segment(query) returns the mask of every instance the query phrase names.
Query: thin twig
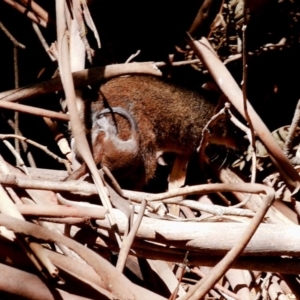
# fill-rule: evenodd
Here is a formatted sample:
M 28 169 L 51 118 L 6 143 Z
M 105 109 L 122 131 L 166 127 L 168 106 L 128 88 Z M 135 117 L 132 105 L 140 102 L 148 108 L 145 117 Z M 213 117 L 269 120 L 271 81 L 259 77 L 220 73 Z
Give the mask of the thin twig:
M 21 140 L 21 143 L 24 153 L 28 154 L 27 155 L 27 159 L 31 167 L 36 168 L 36 165 L 33 156 L 31 152 L 28 148 L 28 146 L 25 142 Z M 15 131 L 15 124 L 13 120 L 9 118 L 7 120 L 8 125 L 12 128 L 11 129 Z M 23 136 L 23 135 L 19 128 L 20 135 Z
M 185 255 L 182 263 L 181 263 L 179 271 L 181 271 L 180 272 L 177 285 L 175 289 L 172 293 L 170 297 L 169 296 L 169 300 L 175 300 L 177 298 L 180 285 L 182 281 L 184 275 L 186 271 L 188 263 L 189 263 L 188 259 L 189 251 L 187 251 Z
M 105 217 L 106 209 L 101 206 L 93 207 L 86 207 L 80 206 L 80 207 L 61 205 L 30 205 L 20 204 L 15 206 L 19 210 L 21 214 L 29 216 L 42 217 L 58 217 L 62 218 L 69 217 L 79 217 L 77 218 L 85 217 L 89 218 L 102 219 Z
M 30 177 L 28 170 L 25 163 L 20 155 L 12 145 L 9 141 L 5 140 L 3 142 L 12 153 L 15 157 L 17 162 L 17 166 L 23 169 L 24 173 L 28 176 Z
M 19 88 L 19 76 L 18 57 L 18 49 L 15 45 L 13 49 L 14 55 L 14 74 L 15 88 Z M 14 115 L 15 127 L 14 132 L 16 135 L 20 135 L 19 122 L 19 112 L 15 111 Z M 19 140 L 15 138 L 15 149 L 19 156 L 20 158 L 20 144 Z M 16 165 L 19 166 L 19 161 L 17 158 L 16 163 Z
M 67 170 L 70 171 L 70 162 L 66 159 L 61 158 L 57 155 L 48 149 L 48 147 L 40 144 L 30 139 L 28 139 L 23 136 L 21 136 L 13 134 L 0 134 L 0 139 L 4 140 L 9 138 L 13 138 L 21 140 L 38 148 L 45 152 L 47 154 L 55 160 L 62 164 L 64 164 Z
M 0 101 L 0 108 L 22 112 L 27 114 L 38 115 L 36 116 L 47 117 L 52 118 L 64 121 L 68 121 L 69 120 L 69 116 L 63 113 L 61 113 L 45 109 L 30 106 L 17 103 L 10 102 L 4 101 Z
M 221 183 L 216 183 L 214 184 L 205 184 L 192 186 L 188 186 L 171 190 L 163 193 L 154 194 L 139 192 L 135 192 L 127 190 L 123 190 L 125 197 L 139 203 L 143 200 L 150 201 L 160 201 L 178 196 L 184 196 L 192 194 L 204 194 L 218 192 L 238 192 L 253 193 L 257 194 L 265 191 L 266 186 L 261 184 L 241 183 L 229 183 L 225 184 Z M 30 188 L 35 189 L 50 190 L 58 192 L 61 191 L 66 191 L 76 193 L 84 194 L 86 195 L 97 194 L 97 190 L 94 184 L 83 182 L 78 182 L 78 180 L 70 181 L 65 182 L 33 179 L 27 179 L 14 175 L 7 176 L 0 173 L 0 183 L 11 187 Z M 178 201 L 182 200 L 180 197 Z
M 55 61 L 56 59 L 51 53 L 50 48 L 41 31 L 37 24 L 34 22 L 32 22 L 32 26 L 39 40 L 45 51 L 48 55 L 51 60 L 51 61 Z
M 180 200 L 175 201 L 171 199 L 172 200 L 163 200 L 164 203 L 176 203 L 176 204 L 185 206 L 195 210 L 206 212 L 215 215 L 231 215 L 242 216 L 253 217 L 254 213 L 250 210 L 237 208 L 238 207 L 226 207 L 218 205 L 214 205 L 202 203 L 192 200 Z
M 244 115 L 247 122 L 250 130 L 248 133 L 248 137 L 250 142 L 252 155 L 252 162 L 251 181 L 253 184 L 256 180 L 256 165 L 257 163 L 256 154 L 255 135 L 254 130 L 253 123 L 250 116 L 248 112 L 247 90 L 247 57 L 246 40 L 247 18 L 247 9 L 245 4 L 244 6 L 244 25 L 242 26 L 243 40 L 243 72 L 242 89 L 243 99 Z
M 22 49 L 25 49 L 26 47 L 26 46 L 17 41 L 14 37 L 3 24 L 0 20 L 0 28 L 11 41 L 13 44 L 13 45 Z

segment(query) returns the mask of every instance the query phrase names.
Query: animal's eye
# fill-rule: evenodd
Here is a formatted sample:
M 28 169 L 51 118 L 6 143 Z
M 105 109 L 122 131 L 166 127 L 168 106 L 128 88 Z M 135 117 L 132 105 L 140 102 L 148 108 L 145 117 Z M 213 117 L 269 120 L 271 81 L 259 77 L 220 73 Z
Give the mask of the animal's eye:
M 98 120 L 104 117 L 104 113 L 100 112 L 96 114 L 96 119 Z

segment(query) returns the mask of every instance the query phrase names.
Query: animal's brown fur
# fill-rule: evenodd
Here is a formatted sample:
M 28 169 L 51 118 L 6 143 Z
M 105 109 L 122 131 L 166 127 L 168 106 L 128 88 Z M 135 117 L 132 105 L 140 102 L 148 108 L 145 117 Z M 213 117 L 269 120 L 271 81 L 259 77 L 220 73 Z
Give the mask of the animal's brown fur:
M 213 114 L 216 104 L 210 101 L 200 93 L 193 91 L 165 82 L 160 79 L 148 76 L 130 76 L 111 79 L 100 87 L 99 98 L 95 101 L 86 104 L 85 119 L 87 124 L 93 120 L 94 124 L 92 128 L 93 136 L 93 150 L 96 163 L 101 163 L 107 166 L 122 183 L 122 180 L 135 182 L 132 186 L 139 186 L 153 177 L 157 166 L 157 159 L 156 155 L 158 151 L 173 152 L 188 156 L 198 147 L 201 137 L 202 129 Z M 112 139 L 112 134 L 101 130 L 95 124 L 95 114 L 107 107 L 120 107 L 129 112 L 137 124 L 138 130 L 137 135 L 132 139 L 132 133 L 127 119 L 115 112 L 114 116 L 116 123 L 111 120 L 111 116 L 105 114 L 110 126 L 117 126 L 118 132 L 117 139 Z M 136 147 L 132 147 L 132 151 L 126 151 L 118 141 L 134 139 Z

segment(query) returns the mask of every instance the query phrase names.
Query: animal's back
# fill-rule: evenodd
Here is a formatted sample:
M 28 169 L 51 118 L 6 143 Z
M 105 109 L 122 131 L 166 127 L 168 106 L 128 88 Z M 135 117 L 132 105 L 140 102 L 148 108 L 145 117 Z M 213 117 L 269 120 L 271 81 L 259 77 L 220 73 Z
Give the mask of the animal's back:
M 175 152 L 187 155 L 191 154 L 199 144 L 201 137 L 202 129 L 213 114 L 216 104 L 211 102 L 199 92 L 194 91 L 172 84 L 166 82 L 160 79 L 148 76 L 136 75 L 138 76 L 118 77 L 110 80 L 101 86 L 99 99 L 92 104 L 92 114 L 98 112 L 106 107 L 121 107 L 128 111 L 136 121 L 138 129 L 139 145 L 140 166 L 145 174 L 145 181 L 153 177 L 156 167 L 156 151 Z M 130 128 L 127 121 L 123 118 L 116 115 L 120 138 L 127 139 L 130 137 Z
M 130 76 L 115 78 L 109 81 L 100 88 L 100 92 L 111 107 L 121 106 L 130 112 L 135 118 L 141 133 L 145 134 L 144 130 L 149 130 L 153 129 L 156 136 L 156 141 L 160 147 L 165 148 L 168 144 L 172 147 L 168 150 L 178 149 L 180 153 L 183 147 L 187 147 L 186 151 L 195 150 L 195 144 L 199 141 L 203 127 L 212 116 L 216 105 L 207 99 L 201 94 L 173 84 L 165 82 L 158 78 L 147 76 Z M 146 121 L 151 124 L 151 128 L 142 125 Z

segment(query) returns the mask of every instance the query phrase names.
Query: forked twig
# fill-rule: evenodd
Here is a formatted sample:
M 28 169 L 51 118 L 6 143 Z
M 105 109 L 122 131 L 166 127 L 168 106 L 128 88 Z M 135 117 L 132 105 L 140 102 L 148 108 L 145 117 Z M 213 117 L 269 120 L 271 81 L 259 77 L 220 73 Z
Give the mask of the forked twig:
M 142 201 L 142 203 L 140 207 L 140 210 L 136 219 L 128 235 L 124 238 L 122 242 L 122 246 L 119 253 L 119 257 L 117 262 L 116 269 L 122 272 L 124 268 L 126 261 L 128 255 L 134 240 L 136 233 L 137 232 L 143 218 L 146 207 L 146 201 Z

